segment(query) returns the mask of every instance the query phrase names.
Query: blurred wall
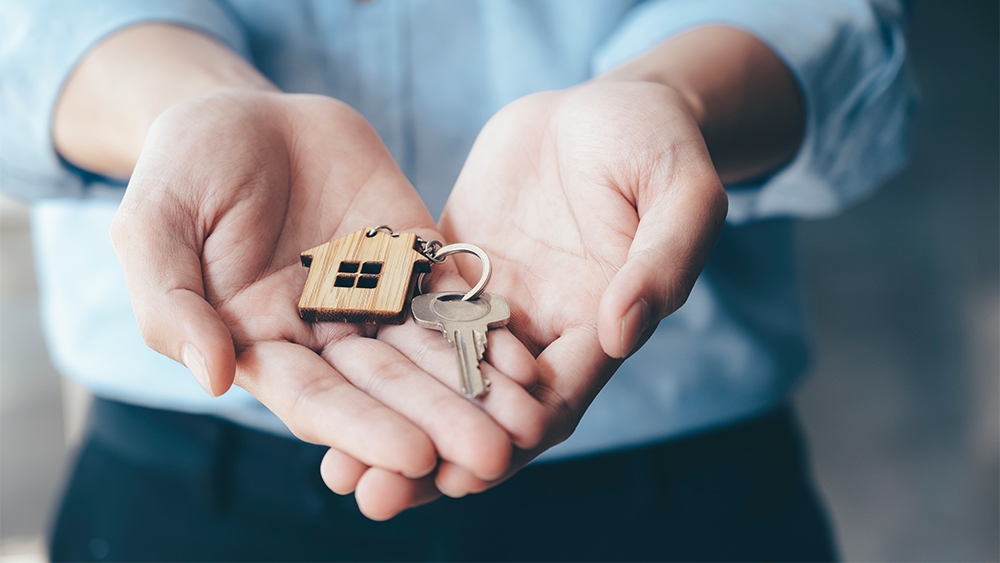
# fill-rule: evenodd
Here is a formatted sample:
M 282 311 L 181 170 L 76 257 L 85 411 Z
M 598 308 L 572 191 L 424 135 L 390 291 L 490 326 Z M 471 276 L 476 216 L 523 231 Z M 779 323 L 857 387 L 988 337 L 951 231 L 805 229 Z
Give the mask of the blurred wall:
M 31 560 L 42 548 L 39 536 L 44 529 L 51 506 L 54 501 L 67 458 L 60 378 L 49 362 L 40 327 L 27 209 L 4 199 L 0 204 L 0 560 Z
M 867 202 L 834 219 L 800 224 L 799 252 L 802 278 L 817 340 L 813 378 L 807 381 L 797 400 L 809 436 L 818 479 L 838 528 L 844 557 L 849 560 L 928 560 L 951 561 L 1000 560 L 1000 467 L 1000 419 L 998 296 L 1000 183 L 998 179 L 998 5 L 997 1 L 917 1 L 909 33 L 911 61 L 922 98 L 914 126 L 912 165 Z
M 817 337 L 813 375 L 796 400 L 811 444 L 818 484 L 829 504 L 846 560 L 1000 560 L 998 390 L 1000 337 L 998 193 L 998 2 L 918 1 L 911 28 L 911 61 L 922 92 L 922 106 L 915 125 L 913 164 L 869 201 L 834 219 L 801 224 L 799 250 L 806 303 Z M 14 203 L 1 202 L 0 223 L 0 559 L 10 562 L 44 560 L 42 541 L 47 514 L 56 497 L 67 455 L 67 426 L 74 428 L 79 401 L 73 392 L 64 418 L 63 386 L 47 359 L 39 328 L 26 212 Z

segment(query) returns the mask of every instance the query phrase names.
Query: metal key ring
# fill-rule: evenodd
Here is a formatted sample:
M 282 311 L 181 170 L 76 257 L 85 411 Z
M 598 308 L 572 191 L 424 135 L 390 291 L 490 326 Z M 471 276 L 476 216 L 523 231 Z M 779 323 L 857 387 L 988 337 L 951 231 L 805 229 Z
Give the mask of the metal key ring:
M 450 255 L 460 253 L 468 253 L 476 255 L 480 260 L 482 264 L 482 273 L 479 282 L 469 291 L 462 297 L 461 301 L 467 301 L 479 297 L 484 291 L 486 286 L 490 280 L 492 275 L 492 269 L 490 260 L 485 250 L 475 245 L 464 243 L 457 243 L 444 246 L 437 250 L 434 255 L 435 260 L 443 260 Z M 418 290 L 422 290 L 420 286 L 422 282 L 422 276 L 417 282 Z

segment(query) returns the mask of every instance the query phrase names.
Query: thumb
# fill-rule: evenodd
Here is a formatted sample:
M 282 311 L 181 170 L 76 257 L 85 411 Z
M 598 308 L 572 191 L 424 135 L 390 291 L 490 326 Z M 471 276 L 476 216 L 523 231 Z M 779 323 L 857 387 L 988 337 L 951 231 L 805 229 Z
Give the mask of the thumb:
M 602 297 L 598 313 L 598 336 L 605 353 L 614 358 L 625 358 L 650 336 L 660 320 L 677 310 L 686 300 L 720 234 L 727 212 L 728 200 L 718 177 L 711 171 L 686 187 L 676 190 L 664 185 L 653 188 L 657 190 L 645 207 L 640 200 L 639 222 L 624 264 L 615 275 Z
M 205 300 L 200 251 L 201 244 L 193 225 L 166 224 L 164 214 L 148 213 L 134 207 L 125 200 L 112 223 L 111 236 L 115 251 L 122 266 L 140 333 L 150 348 L 185 365 L 209 394 L 215 397 L 224 393 L 232 386 L 236 368 L 235 351 L 231 333 L 214 308 Z

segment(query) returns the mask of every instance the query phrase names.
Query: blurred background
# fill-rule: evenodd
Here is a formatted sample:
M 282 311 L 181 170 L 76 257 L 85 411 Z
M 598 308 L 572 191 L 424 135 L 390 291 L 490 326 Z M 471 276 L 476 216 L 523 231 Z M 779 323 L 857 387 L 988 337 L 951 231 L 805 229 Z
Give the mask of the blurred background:
M 999 120 L 1000 51 L 998 1 L 918 1 L 910 26 L 910 61 L 921 92 L 921 107 L 914 127 L 912 164 L 874 197 L 837 218 L 800 224 L 798 249 L 807 309 L 816 341 L 813 373 L 796 400 L 810 444 L 817 482 L 831 512 L 845 561 L 1000 561 L 1000 225 Z M 61 379 L 48 360 L 39 324 L 27 209 L 5 199 L 0 202 L 0 562 L 43 561 L 47 517 L 58 495 L 87 404 L 86 392 Z

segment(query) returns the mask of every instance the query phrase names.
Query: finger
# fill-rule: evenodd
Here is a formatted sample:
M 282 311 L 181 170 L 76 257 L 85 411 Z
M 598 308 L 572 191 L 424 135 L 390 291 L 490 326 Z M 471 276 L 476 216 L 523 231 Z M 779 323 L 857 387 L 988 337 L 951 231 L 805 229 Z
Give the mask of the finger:
M 443 494 L 454 498 L 481 492 L 506 480 L 543 452 L 563 441 L 571 435 L 583 414 L 620 364 L 620 360 L 609 358 L 600 348 L 596 332 L 592 326 L 580 326 L 568 330 L 543 350 L 538 359 L 540 379 L 533 393 L 545 408 L 545 434 L 540 443 L 532 449 L 514 450 L 507 473 L 496 479 L 483 479 L 454 464 L 442 461 L 436 472 L 435 484 Z
M 442 458 L 449 459 L 466 467 L 485 478 L 493 478 L 503 473 L 509 461 L 511 446 L 507 433 L 477 407 L 452 391 L 421 369 L 388 343 L 368 338 L 347 338 L 329 345 L 323 352 L 323 357 L 356 387 L 407 419 L 427 433 Z M 420 335 L 424 330 L 412 324 L 411 330 Z M 384 464 L 370 464 L 387 468 Z
M 237 384 L 249 391 L 282 420 L 296 436 L 305 441 L 330 446 L 366 465 L 383 467 L 412 477 L 426 476 L 436 466 L 437 458 L 433 445 L 427 435 L 401 415 L 353 386 L 335 369 L 316 353 L 302 346 L 286 342 L 266 342 L 253 345 L 240 355 Z M 371 340 L 357 335 L 344 340 Z
M 568 329 L 542 351 L 538 359 L 540 375 L 540 380 L 533 394 L 544 406 L 546 413 L 546 435 L 539 447 L 534 450 L 535 455 L 563 441 L 571 435 L 583 414 L 622 361 L 610 358 L 601 349 L 596 331 L 591 324 Z
M 499 480 L 487 481 L 477 477 L 466 469 L 449 462 L 441 462 L 435 476 L 434 483 L 436 488 L 443 494 L 452 498 L 460 498 L 469 494 L 476 494 L 484 491 L 499 483 Z
M 483 361 L 479 365 L 483 377 L 490 381 L 490 391 L 477 400 L 478 405 L 509 434 L 515 445 L 524 448 L 534 447 L 541 440 L 544 433 L 544 420 L 545 414 L 543 406 L 520 385 L 493 367 L 490 363 Z M 425 330 L 409 322 L 403 326 L 380 330 L 379 339 L 390 345 L 447 388 L 454 397 L 473 408 L 477 408 L 461 392 L 461 378 L 456 351 L 439 331 Z M 504 342 L 493 340 L 493 330 L 486 336 L 491 347 L 496 341 L 498 350 L 487 348 L 490 358 L 502 355 Z M 455 458 L 441 452 L 442 458 L 458 462 Z M 482 475 L 488 478 L 497 475 Z
M 128 190 L 112 225 L 111 238 L 123 270 L 140 332 L 146 343 L 154 350 L 184 364 L 208 393 L 215 396 L 225 393 L 233 383 L 236 370 L 235 351 L 231 334 L 216 311 L 204 298 L 204 283 L 200 258 L 200 239 L 194 226 L 178 212 L 174 218 L 150 216 L 149 206 L 136 202 L 137 196 L 130 198 Z
M 488 332 L 488 345 L 485 358 L 490 366 L 529 392 L 534 388 L 538 380 L 538 371 L 535 359 L 524 345 L 506 328 L 499 328 Z
M 713 170 L 683 175 L 689 185 L 668 191 L 666 182 L 655 183 L 646 191 L 656 193 L 639 204 L 639 223 L 625 263 L 616 274 L 602 297 L 598 313 L 600 343 L 605 352 L 612 357 L 623 358 L 632 353 L 643 338 L 647 338 L 660 320 L 680 307 L 686 300 L 722 228 L 726 216 L 727 200 L 725 193 Z
M 404 510 L 430 502 L 441 496 L 440 492 L 435 488 L 433 474 L 414 480 L 380 468 L 371 468 L 361 477 L 355 492 L 355 498 L 362 513 L 370 519 L 378 521 L 388 520 Z
M 370 467 L 335 449 L 330 448 L 323 457 L 320 468 L 321 477 L 328 488 L 339 495 L 346 495 L 354 492 L 361 477 Z
M 480 368 L 483 376 L 491 382 L 490 391 L 484 396 L 478 399 L 480 406 L 502 427 L 509 433 L 514 445 L 519 448 L 528 449 L 534 448 L 545 438 L 545 407 L 526 390 L 511 379 L 494 368 L 490 363 L 482 362 Z M 459 370 L 455 367 L 455 377 Z M 446 373 L 443 371 L 435 371 L 435 373 Z
M 480 367 L 483 376 L 491 382 L 490 392 L 478 402 L 512 437 L 515 445 L 521 448 L 532 448 L 540 441 L 544 431 L 541 406 L 528 393 L 538 382 L 537 363 L 528 349 L 506 328 L 487 331 L 487 349 Z M 461 392 L 461 377 L 455 349 L 437 330 L 414 331 L 411 321 L 400 327 L 382 327 L 378 339 L 389 343 L 441 382 L 457 392 Z M 459 260 L 471 256 L 456 256 L 452 264 L 442 265 L 429 282 L 434 291 L 465 291 L 470 287 L 469 282 L 460 276 L 456 267 Z

